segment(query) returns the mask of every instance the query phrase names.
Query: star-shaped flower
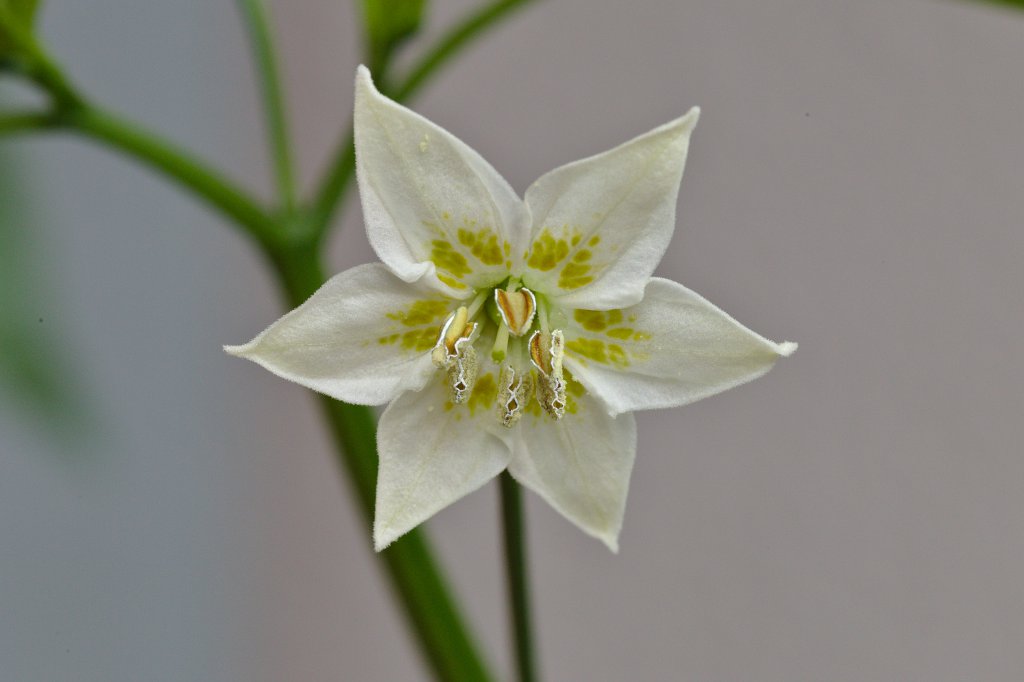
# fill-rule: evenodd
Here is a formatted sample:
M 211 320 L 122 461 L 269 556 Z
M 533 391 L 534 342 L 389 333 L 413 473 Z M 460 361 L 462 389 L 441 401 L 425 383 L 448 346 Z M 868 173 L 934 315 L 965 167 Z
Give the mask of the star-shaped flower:
M 553 170 L 533 183 L 522 200 L 483 158 L 447 131 L 378 93 L 366 68 L 360 66 L 356 81 L 355 132 L 358 183 L 369 241 L 383 263 L 363 264 L 335 276 L 301 306 L 285 315 L 247 344 L 225 350 L 250 359 L 282 377 L 352 404 L 387 405 L 378 427 L 379 460 L 374 539 L 378 550 L 506 469 L 572 522 L 616 551 L 636 445 L 634 410 L 681 406 L 757 378 L 797 345 L 774 343 L 751 331 L 695 293 L 674 282 L 651 276 L 672 237 L 677 193 L 698 109 L 609 151 Z

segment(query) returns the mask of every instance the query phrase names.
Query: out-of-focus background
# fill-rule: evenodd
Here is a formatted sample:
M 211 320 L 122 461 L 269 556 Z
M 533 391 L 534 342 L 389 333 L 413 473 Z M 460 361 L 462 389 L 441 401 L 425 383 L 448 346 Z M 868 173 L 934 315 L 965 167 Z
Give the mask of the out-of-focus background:
M 485 38 L 413 104 L 478 149 L 521 191 L 546 169 L 617 144 L 700 104 L 703 109 L 681 194 L 677 234 L 658 272 L 697 290 L 760 333 L 801 342 L 800 351 L 760 381 L 684 409 L 641 414 L 639 452 L 618 557 L 530 497 L 528 517 L 542 668 L 548 680 L 988 680 L 1024 680 L 1024 358 L 1021 354 L 1024 233 L 1024 86 L 1024 13 L 981 4 L 918 0 L 604 3 L 551 0 L 537 3 Z M 424 679 L 419 660 L 373 560 L 367 529 L 338 474 L 311 400 L 301 389 L 220 351 L 221 344 L 245 341 L 282 312 L 259 256 L 208 212 L 136 166 L 77 139 L 37 138 L 0 143 L 8 245 L 16 238 L 26 285 L 2 293 L 2 314 L 53 347 L 30 345 L 52 390 L 34 400 L 0 396 L 0 663 L 4 680 L 394 681 Z M 269 189 L 257 93 L 233 2 L 50 1 L 42 32 L 86 93 L 202 153 L 255 187 Z M 274 2 L 305 181 L 319 172 L 348 117 L 359 49 L 350 2 Z M 494 490 L 486 487 L 427 524 L 488 653 L 502 671 L 509 669 Z M 335 270 L 372 259 L 354 202 L 331 248 Z M 473 3 L 436 0 L 421 45 Z M 57 395 L 64 419 L 40 411 Z

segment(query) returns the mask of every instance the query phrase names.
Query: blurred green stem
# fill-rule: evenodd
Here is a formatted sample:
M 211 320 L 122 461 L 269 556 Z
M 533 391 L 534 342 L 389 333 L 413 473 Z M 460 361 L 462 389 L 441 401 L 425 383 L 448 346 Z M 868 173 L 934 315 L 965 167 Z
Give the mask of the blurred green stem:
M 514 650 L 519 682 L 536 682 L 537 678 L 531 624 L 525 539 L 525 526 L 522 505 L 522 491 L 518 484 L 506 470 L 499 477 L 500 499 L 511 623 Z
M 470 13 L 448 31 L 416 61 L 406 77 L 397 80 L 398 85 L 390 86 L 392 80 L 387 73 L 374 73 L 374 78 L 382 93 L 399 102 L 406 101 L 422 87 L 447 62 L 502 19 L 507 17 L 511 11 L 527 4 L 534 0 L 500 0 L 486 3 Z M 355 153 L 351 132 L 343 140 L 335 152 L 317 192 L 308 210 L 309 231 L 313 240 L 319 241 L 330 228 L 332 221 L 342 204 L 354 174 Z M 384 59 L 379 63 L 388 64 L 390 60 Z
M 320 262 L 323 240 L 354 176 L 354 150 L 351 131 L 345 137 L 296 230 L 295 225 L 295 181 L 285 107 L 265 0 L 238 0 L 248 25 L 261 82 L 279 194 L 284 213 L 270 212 L 244 190 L 199 159 L 146 130 L 88 103 L 67 80 L 61 70 L 30 34 L 14 24 L 0 0 L 0 23 L 19 50 L 18 59 L 6 66 L 33 81 L 53 98 L 51 111 L 0 113 L 0 136 L 27 132 L 68 131 L 107 145 L 162 174 L 197 197 L 255 240 L 269 259 L 290 308 L 299 305 L 326 280 Z M 453 682 L 487 682 L 491 678 L 464 623 L 423 534 L 414 530 L 380 554 L 422 651 L 438 679 Z M 320 405 L 369 526 L 373 518 L 377 467 L 374 414 L 367 408 L 338 402 L 318 395 Z M 386 93 L 401 101 L 420 89 L 437 70 L 480 34 L 529 0 L 503 0 L 485 4 L 449 31 Z M 526 659 L 520 651 L 521 680 L 529 681 L 529 635 L 525 607 L 525 573 L 520 570 L 514 590 L 521 606 L 514 605 L 518 641 L 527 643 Z M 523 552 L 520 524 L 519 541 L 506 537 L 522 565 Z M 377 73 L 378 83 L 391 83 L 386 73 Z
M 270 244 L 281 241 L 279 228 L 273 219 L 243 191 L 205 164 L 168 142 L 111 114 L 89 105 L 82 104 L 49 113 L 22 113 L 0 116 L 0 134 L 60 130 L 72 132 L 105 144 L 164 174 L 200 198 L 260 242 Z
M 424 657 L 431 665 L 438 679 L 453 682 L 485 682 L 491 678 L 461 617 L 422 531 L 412 530 L 380 554 Z M 343 403 L 318 394 L 317 399 L 336 445 L 340 462 L 353 486 L 368 527 L 373 525 L 377 464 L 375 431 L 376 419 L 370 408 Z M 283 289 L 288 307 L 295 307 L 307 299 L 325 280 L 315 248 L 297 247 L 290 249 L 275 249 L 268 253 Z
M 270 145 L 280 201 L 286 214 L 292 214 L 296 207 L 296 194 L 294 168 L 291 151 L 286 104 L 279 76 L 279 61 L 275 47 L 268 8 L 264 0 L 237 0 L 247 28 L 252 47 L 255 65 L 260 79 Z

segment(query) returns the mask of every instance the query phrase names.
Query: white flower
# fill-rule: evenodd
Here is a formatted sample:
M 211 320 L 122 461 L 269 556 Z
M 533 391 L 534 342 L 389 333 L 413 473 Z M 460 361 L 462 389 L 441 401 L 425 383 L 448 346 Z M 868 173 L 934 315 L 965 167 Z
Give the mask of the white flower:
M 378 423 L 379 470 L 374 535 L 378 550 L 506 469 L 572 522 L 616 551 L 636 445 L 634 410 L 684 405 L 759 377 L 797 345 L 776 344 L 747 329 L 700 296 L 671 281 L 651 276 L 673 233 L 677 193 L 698 109 L 604 153 L 558 168 L 535 181 L 522 200 L 483 158 L 444 129 L 379 94 L 364 66 L 356 77 L 355 131 L 358 182 L 369 240 L 382 262 L 357 266 L 332 278 L 304 304 L 282 317 L 248 344 L 225 350 L 252 360 L 280 376 L 346 402 L 371 405 L 390 403 Z

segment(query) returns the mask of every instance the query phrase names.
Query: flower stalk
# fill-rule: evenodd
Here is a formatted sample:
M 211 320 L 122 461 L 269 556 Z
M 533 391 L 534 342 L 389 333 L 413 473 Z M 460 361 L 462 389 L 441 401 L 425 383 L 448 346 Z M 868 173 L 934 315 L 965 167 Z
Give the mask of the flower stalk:
M 532 633 L 525 527 L 521 488 L 508 472 L 504 472 L 499 478 L 500 501 L 508 591 L 510 620 L 518 682 L 536 682 L 538 678 L 536 673 L 535 652 Z

